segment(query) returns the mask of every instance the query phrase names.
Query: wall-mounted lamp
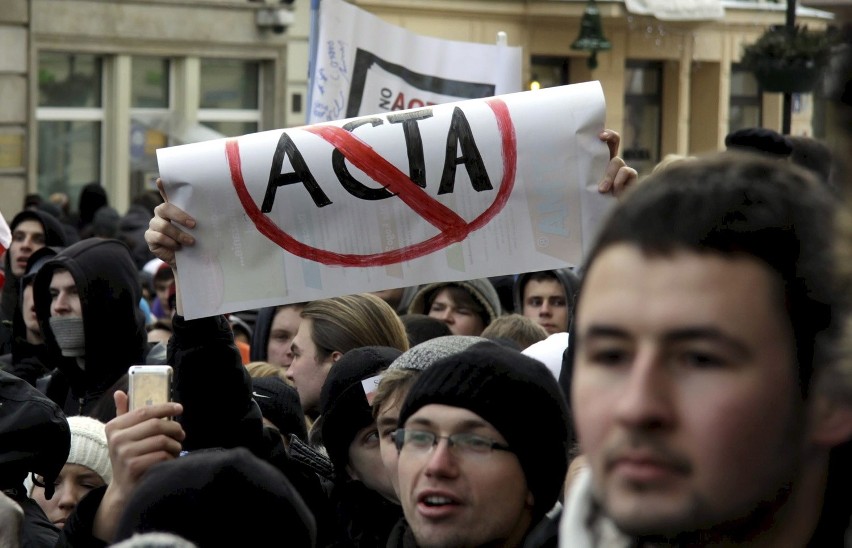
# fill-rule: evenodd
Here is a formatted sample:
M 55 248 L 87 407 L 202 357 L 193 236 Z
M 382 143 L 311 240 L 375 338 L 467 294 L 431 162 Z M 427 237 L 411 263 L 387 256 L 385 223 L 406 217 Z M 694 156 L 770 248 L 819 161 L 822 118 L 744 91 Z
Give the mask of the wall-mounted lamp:
M 256 13 L 256 24 L 258 28 L 271 30 L 277 34 L 284 33 L 287 28 L 295 22 L 294 12 L 287 8 L 273 7 L 260 9 Z
M 589 0 L 585 8 L 581 21 L 580 33 L 577 39 L 572 43 L 571 48 L 575 50 L 590 51 L 591 54 L 587 61 L 587 65 L 589 69 L 593 69 L 597 68 L 598 64 L 596 55 L 598 51 L 604 51 L 612 49 L 612 44 L 603 35 L 600 13 L 594 0 Z

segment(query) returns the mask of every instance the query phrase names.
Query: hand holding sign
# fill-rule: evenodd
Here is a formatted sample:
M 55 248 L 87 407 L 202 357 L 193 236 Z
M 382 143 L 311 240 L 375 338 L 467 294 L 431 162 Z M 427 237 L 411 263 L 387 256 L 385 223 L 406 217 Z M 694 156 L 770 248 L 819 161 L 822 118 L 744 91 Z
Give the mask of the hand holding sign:
M 183 245 L 193 245 L 195 241 L 194 237 L 177 227 L 181 225 L 191 229 L 196 226 L 196 221 L 184 211 L 168 201 L 162 180 L 158 178 L 157 186 L 165 202 L 155 208 L 155 215 L 149 223 L 149 228 L 145 234 L 145 239 L 151 252 L 169 265 L 176 274 L 177 268 L 175 252 L 181 249 Z
M 604 176 L 598 186 L 599 192 L 603 193 L 612 192 L 613 196 L 619 197 L 632 185 L 638 181 L 638 172 L 634 169 L 626 165 L 625 161 L 618 156 L 618 152 L 620 144 L 620 136 L 617 132 L 607 129 L 599 134 L 600 140 L 606 143 L 610 152 L 610 161 L 607 166 Z

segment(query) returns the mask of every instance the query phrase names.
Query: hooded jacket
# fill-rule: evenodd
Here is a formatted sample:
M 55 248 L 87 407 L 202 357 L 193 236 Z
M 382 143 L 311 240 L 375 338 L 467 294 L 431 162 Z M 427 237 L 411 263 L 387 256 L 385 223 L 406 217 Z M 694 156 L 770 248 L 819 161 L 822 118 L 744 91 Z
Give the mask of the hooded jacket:
M 0 354 L 11 352 L 12 329 L 12 322 L 19 304 L 20 290 L 20 278 L 12 273 L 11 262 L 11 254 L 7 252 L 4 259 L 5 282 L 2 291 L 2 301 L 0 301 L 0 321 L 2 321 L 2 328 L 0 328 Z M 34 220 L 40 223 L 44 230 L 46 246 L 66 246 L 66 238 L 60 221 L 46 212 L 35 210 L 26 210 L 17 214 L 13 219 L 10 225 L 10 229 L 12 233 L 19 224 L 26 220 Z
M 88 414 L 103 394 L 124 374 L 131 365 L 143 363 L 148 349 L 144 315 L 137 305 L 142 297 L 136 268 L 126 245 L 119 241 L 91 238 L 68 247 L 41 268 L 34 282 L 34 295 L 36 310 L 52 364 L 58 368 L 48 383 L 46 393 L 70 415 Z M 54 272 L 61 269 L 68 270 L 76 284 L 81 303 L 85 336 L 85 370 L 79 366 L 76 358 L 63 357 L 49 322 L 51 302 L 50 283 Z
M 553 274 L 562 286 L 565 292 L 569 315 L 569 319 L 573 312 L 577 294 L 580 288 L 580 278 L 574 271 L 569 268 L 564 268 L 545 271 Z M 523 314 L 523 292 L 526 285 L 532 276 L 539 272 L 529 272 L 520 275 L 516 278 L 513 289 L 513 295 L 515 311 L 519 314 Z
M 486 317 L 482 317 L 486 326 L 502 314 L 502 309 L 497 291 L 487 278 L 463 281 L 441 282 L 428 284 L 421 287 L 413 297 L 408 308 L 408 313 L 428 315 L 429 311 L 427 305 L 432 296 L 445 287 L 454 286 L 464 289 L 483 307 Z

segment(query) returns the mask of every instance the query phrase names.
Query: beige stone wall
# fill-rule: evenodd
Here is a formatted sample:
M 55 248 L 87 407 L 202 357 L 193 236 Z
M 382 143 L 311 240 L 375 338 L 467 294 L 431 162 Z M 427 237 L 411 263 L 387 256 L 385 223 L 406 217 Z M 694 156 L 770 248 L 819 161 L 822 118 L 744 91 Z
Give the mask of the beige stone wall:
M 29 121 L 27 68 L 29 47 L 28 14 L 28 0 L 6 0 L 0 10 L 0 83 L 0 154 L 0 210 L 8 221 L 20 208 L 27 190 L 26 166 L 27 162 L 27 130 Z

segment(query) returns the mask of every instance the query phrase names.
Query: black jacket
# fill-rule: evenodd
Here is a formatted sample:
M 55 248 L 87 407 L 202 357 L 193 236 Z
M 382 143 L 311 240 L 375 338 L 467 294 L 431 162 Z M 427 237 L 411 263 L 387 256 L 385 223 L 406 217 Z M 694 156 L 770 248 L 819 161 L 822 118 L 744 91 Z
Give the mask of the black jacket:
M 141 292 L 136 268 L 126 245 L 116 240 L 92 238 L 77 243 L 63 250 L 41 268 L 34 281 L 34 295 L 36 311 L 49 352 L 50 364 L 58 369 L 47 384 L 47 395 L 56 402 L 70 415 L 88 414 L 103 394 L 124 374 L 131 365 L 143 363 L 148 347 L 144 316 L 139 307 Z M 76 358 L 63 357 L 49 323 L 51 298 L 49 286 L 54 272 L 60 269 L 68 270 L 76 283 L 81 303 L 86 338 L 85 345 L 85 369 L 81 369 Z

